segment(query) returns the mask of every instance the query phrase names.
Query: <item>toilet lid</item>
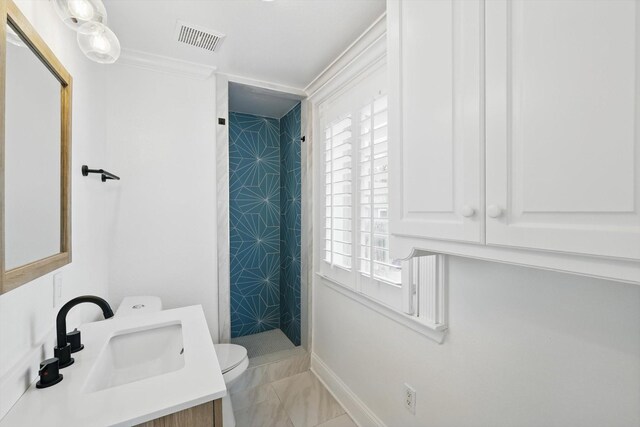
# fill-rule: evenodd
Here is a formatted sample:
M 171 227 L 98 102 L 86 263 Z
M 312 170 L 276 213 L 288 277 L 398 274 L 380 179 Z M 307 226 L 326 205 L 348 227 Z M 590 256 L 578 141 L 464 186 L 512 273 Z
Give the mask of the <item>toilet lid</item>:
M 239 345 L 233 344 L 214 344 L 215 349 L 221 370 L 223 374 L 231 370 L 240 364 L 247 356 L 247 352 L 245 348 Z

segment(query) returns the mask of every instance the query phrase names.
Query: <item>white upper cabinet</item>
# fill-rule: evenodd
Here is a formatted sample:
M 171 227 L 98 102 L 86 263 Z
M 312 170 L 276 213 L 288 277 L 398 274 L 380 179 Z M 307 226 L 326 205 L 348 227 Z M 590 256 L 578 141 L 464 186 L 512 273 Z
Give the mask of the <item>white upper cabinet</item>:
M 640 0 L 544 1 L 518 0 L 388 0 L 388 57 L 390 81 L 390 209 L 391 257 L 405 258 L 414 250 L 447 253 L 640 283 Z
M 481 3 L 475 0 L 463 1 L 440 0 L 422 1 L 390 1 L 388 3 L 388 57 L 390 81 L 390 154 L 390 178 L 391 228 L 394 235 L 400 235 L 473 242 L 482 242 L 484 221 L 482 132 L 481 113 L 481 21 L 482 16 Z
M 486 241 L 490 244 L 640 260 L 640 3 L 632 0 L 598 1 L 492 1 L 486 2 Z

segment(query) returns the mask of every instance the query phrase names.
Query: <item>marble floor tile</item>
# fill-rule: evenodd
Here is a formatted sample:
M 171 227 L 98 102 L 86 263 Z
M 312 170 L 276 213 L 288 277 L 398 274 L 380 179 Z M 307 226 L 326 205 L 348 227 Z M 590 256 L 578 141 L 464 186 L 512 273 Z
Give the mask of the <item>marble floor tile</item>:
M 283 379 L 272 384 L 284 408 L 295 427 L 311 427 L 334 418 L 345 413 L 343 409 L 317 378 L 310 372 L 309 371 Z
M 309 370 L 310 356 L 305 350 L 301 352 L 297 352 L 294 356 L 262 365 L 249 367 L 242 376 L 229 387 L 231 394 L 235 393 L 279 380 Z
M 269 378 L 267 374 L 269 365 L 262 365 L 247 369 L 229 388 L 229 390 L 232 394 L 243 390 L 252 388 L 270 382 Z
M 280 402 L 271 384 L 265 384 L 250 389 L 246 389 L 235 393 L 231 393 L 230 396 L 233 408 L 234 411 L 238 411 L 263 402 L 274 400 Z
M 303 355 L 308 355 L 305 349 L 300 346 L 285 350 L 278 352 L 255 357 L 249 359 L 249 368 L 262 365 L 269 364 L 283 360 L 296 357 Z
M 272 363 L 267 365 L 267 374 L 269 382 L 275 382 L 304 372 L 309 370 L 310 358 L 308 353 L 304 352 L 296 356 Z
M 237 427 L 294 427 L 279 400 L 267 400 L 244 409 L 234 411 Z
M 346 414 L 342 415 L 317 425 L 317 427 L 357 427 L 356 423 Z

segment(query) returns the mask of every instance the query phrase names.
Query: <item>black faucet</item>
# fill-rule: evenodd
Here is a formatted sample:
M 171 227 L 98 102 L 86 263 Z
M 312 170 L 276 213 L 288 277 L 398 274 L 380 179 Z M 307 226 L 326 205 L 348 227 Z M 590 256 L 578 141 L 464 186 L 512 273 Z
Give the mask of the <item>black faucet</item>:
M 68 335 L 66 329 L 66 317 L 69 311 L 78 304 L 85 303 L 93 303 L 99 306 L 102 310 L 105 320 L 114 316 L 113 312 L 107 301 L 97 296 L 86 295 L 77 297 L 64 304 L 58 313 L 56 320 L 57 334 L 57 346 L 53 348 L 55 357 L 59 359 L 59 367 L 64 368 L 74 363 L 74 359 L 70 355 L 73 353 L 81 350 L 85 347 L 81 344 L 80 335 L 80 331 L 75 330 Z

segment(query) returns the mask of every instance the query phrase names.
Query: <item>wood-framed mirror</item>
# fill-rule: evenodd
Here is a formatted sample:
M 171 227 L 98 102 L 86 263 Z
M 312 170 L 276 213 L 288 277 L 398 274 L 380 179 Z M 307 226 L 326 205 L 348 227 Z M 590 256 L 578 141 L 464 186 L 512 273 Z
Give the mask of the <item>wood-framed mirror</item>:
M 70 174 L 72 77 L 12 0 L 0 0 L 0 12 L 5 18 L 5 25 L 0 26 L 0 97 L 2 101 L 0 115 L 0 220 L 0 295 L 71 262 L 71 181 Z

